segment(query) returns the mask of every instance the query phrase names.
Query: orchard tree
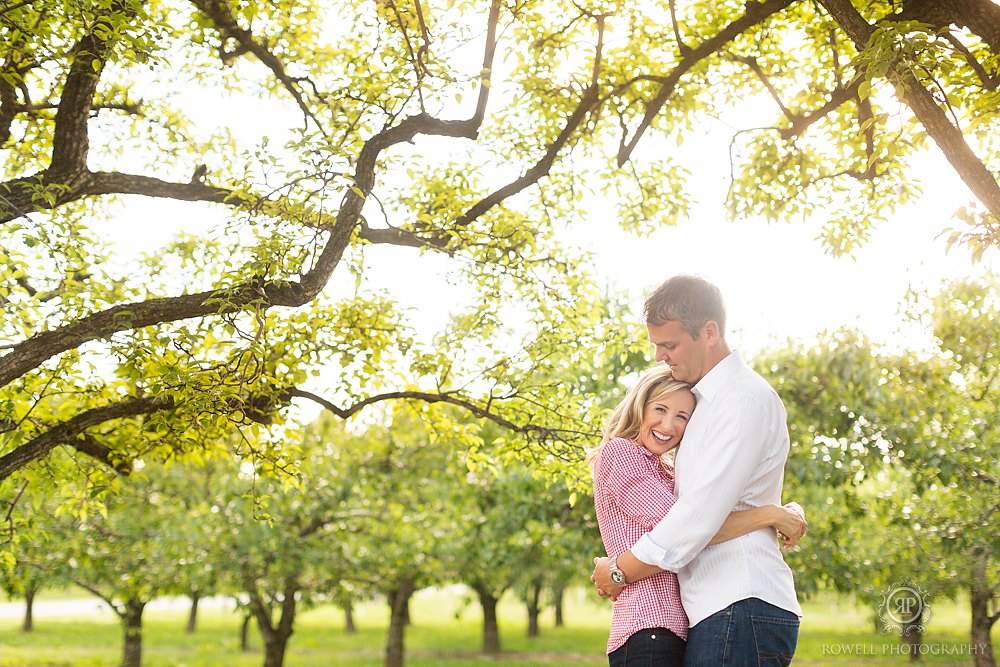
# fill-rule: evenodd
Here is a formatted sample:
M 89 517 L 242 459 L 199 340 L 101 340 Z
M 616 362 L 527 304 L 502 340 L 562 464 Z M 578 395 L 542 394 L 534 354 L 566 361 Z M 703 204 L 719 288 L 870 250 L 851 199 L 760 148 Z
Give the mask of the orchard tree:
M 997 536 L 992 528 L 997 507 L 998 462 L 996 349 L 1000 336 L 997 320 L 997 281 L 990 276 L 982 282 L 960 281 L 944 285 L 938 295 L 915 297 L 909 315 L 933 343 L 928 350 L 885 351 L 875 348 L 856 333 L 842 332 L 819 340 L 813 349 L 790 349 L 760 360 L 761 371 L 769 375 L 788 406 L 793 445 L 786 476 L 789 495 L 802 498 L 809 509 L 813 549 L 793 552 L 790 560 L 800 585 L 808 591 L 824 583 L 871 596 L 903 582 L 912 582 L 934 595 L 952 595 L 961 590 L 969 595 L 972 622 L 970 633 L 977 667 L 992 667 L 994 662 L 990 631 L 999 616 L 995 607 L 998 583 Z
M 905 457 L 900 451 L 898 458 L 911 480 L 913 495 L 904 510 L 917 529 L 931 561 L 946 564 L 947 579 L 968 593 L 971 616 L 970 643 L 976 647 L 975 667 L 996 667 L 990 631 L 1000 616 L 997 601 L 1000 596 L 1000 540 L 994 527 L 1000 506 L 1000 347 L 1000 280 L 990 275 L 981 281 L 959 280 L 944 284 L 936 295 L 914 295 L 909 316 L 929 328 L 934 345 L 929 354 L 898 362 L 898 383 L 895 387 L 895 411 L 887 417 L 887 436 L 906 445 Z
M 22 632 L 32 632 L 34 628 L 34 603 L 37 594 L 46 588 L 63 587 L 70 583 L 63 576 L 62 564 L 66 561 L 67 536 L 61 530 L 63 523 L 57 515 L 64 510 L 59 499 L 50 496 L 47 489 L 31 482 L 21 474 L 0 482 L 0 505 L 3 509 L 4 522 L 0 533 L 3 546 L 0 562 L 0 588 L 11 598 L 24 599 L 25 608 L 22 626 Z
M 852 593 L 873 585 L 870 573 L 856 567 L 867 558 L 845 547 L 854 543 L 849 537 L 870 540 L 862 528 L 870 512 L 857 488 L 890 462 L 889 449 L 893 446 L 882 437 L 882 424 L 871 418 L 871 410 L 878 410 L 878 404 L 891 400 L 885 392 L 880 392 L 880 379 L 885 371 L 873 343 L 855 331 L 843 330 L 822 335 L 808 343 L 790 341 L 787 346 L 760 355 L 753 360 L 756 369 L 771 382 L 786 406 L 791 446 L 785 472 L 784 497 L 802 503 L 809 517 L 809 549 L 794 549 L 785 554 L 796 575 L 796 588 L 807 595 L 827 586 Z
M 483 619 L 482 651 L 487 654 L 500 654 L 501 644 L 497 613 L 497 606 L 501 598 L 518 580 L 520 569 L 528 563 L 537 545 L 529 540 L 519 540 L 519 535 L 528 527 L 539 504 L 544 483 L 533 482 L 526 471 L 508 469 L 496 474 L 488 470 L 468 473 L 465 483 L 454 488 L 451 502 L 459 509 L 459 518 L 452 532 L 446 537 L 444 550 L 449 556 L 446 568 L 455 578 L 473 591 L 481 607 Z
M 561 624 L 561 597 L 564 590 L 572 584 L 588 584 L 585 567 L 581 562 L 581 554 L 601 553 L 601 542 L 591 496 L 575 492 L 565 483 L 545 483 L 537 479 L 521 481 L 530 495 L 520 498 L 522 503 L 530 503 L 522 523 L 509 540 L 511 548 L 521 555 L 514 587 L 527 607 L 528 615 L 527 636 L 532 637 L 538 636 L 540 630 L 539 615 L 546 606 L 546 599 L 557 610 L 557 624 Z
M 352 525 L 354 534 L 343 536 L 344 552 L 339 564 L 345 569 L 344 579 L 363 595 L 381 594 L 390 611 L 385 650 L 385 667 L 402 667 L 405 663 L 405 630 L 410 623 L 409 604 L 414 593 L 428 586 L 455 582 L 444 557 L 456 542 L 455 528 L 463 519 L 462 508 L 453 502 L 456 490 L 465 485 L 465 471 L 457 444 L 467 447 L 475 437 L 475 422 L 455 418 L 453 411 L 429 404 L 398 405 L 385 414 L 385 425 L 375 425 L 347 443 L 341 452 L 350 465 L 345 472 L 346 481 L 356 496 L 362 515 Z
M 238 590 L 264 641 L 264 667 L 282 667 L 299 612 L 327 599 L 329 591 L 337 589 L 346 573 L 345 558 L 350 533 L 358 529 L 358 518 L 369 513 L 354 493 L 353 460 L 344 453 L 352 450 L 352 436 L 330 424 L 323 431 L 311 430 L 285 449 L 296 452 L 285 469 L 275 469 L 270 458 L 259 458 L 257 463 L 230 461 L 231 470 L 218 470 L 210 497 L 220 536 L 211 555 L 229 590 Z
M 176 569 L 169 582 L 168 593 L 189 597 L 190 605 L 185 631 L 192 634 L 196 631 L 199 605 L 202 598 L 222 592 L 223 571 L 230 565 L 217 557 L 224 531 L 218 516 L 219 509 L 217 488 L 231 472 L 226 468 L 231 463 L 225 459 L 203 458 L 189 454 L 181 464 L 167 466 L 157 472 L 156 483 L 160 494 L 169 500 L 178 521 L 178 531 L 176 535 L 179 557 Z
M 972 200 L 954 237 L 980 253 L 998 243 L 997 84 L 999 6 L 989 0 L 955 2 L 818 0 L 607 2 L 556 0 L 487 3 L 405 1 L 327 3 L 316 0 L 234 3 L 229 0 L 39 0 L 4 3 L 0 88 L 0 144 L 5 156 L 0 183 L 0 304 L 1 479 L 64 445 L 127 471 L 136 453 L 111 450 L 100 436 L 104 424 L 179 412 L 237 430 L 251 421 L 280 423 L 291 400 L 319 399 L 344 418 L 385 399 L 446 400 L 519 431 L 535 445 L 559 447 L 568 436 L 548 409 L 558 404 L 526 372 L 545 362 L 501 341 L 500 324 L 513 312 L 528 331 L 558 328 L 563 344 L 585 344 L 594 326 L 590 282 L 580 258 L 554 241 L 556 231 L 586 223 L 589 192 L 619 202 L 618 221 L 639 232 L 682 218 L 689 212 L 680 142 L 695 124 L 763 99 L 770 122 L 750 118 L 735 129 L 730 200 L 731 213 L 797 220 L 804 214 L 826 215 L 822 235 L 831 249 L 846 252 L 864 241 L 868 229 L 915 194 L 911 162 L 932 141 L 969 188 Z M 459 343 L 445 352 L 423 346 L 401 304 L 386 299 L 380 288 L 404 258 L 417 267 L 444 267 L 467 290 L 443 339 Z M 139 258 L 117 239 L 125 225 L 176 225 L 175 239 Z M 249 133 L 236 128 L 236 109 L 268 111 L 267 128 Z M 150 209 L 167 212 L 170 223 L 150 222 Z M 488 354 L 469 351 L 478 341 L 490 341 Z M 198 447 L 190 437 L 170 446 Z M 309 382 L 322 369 L 323 386 Z
M 70 539 L 69 558 L 64 567 L 70 580 L 103 600 L 120 619 L 123 631 L 123 667 L 141 667 L 143 652 L 143 615 L 147 604 L 167 591 L 170 582 L 187 549 L 182 533 L 187 530 L 188 522 L 179 520 L 168 495 L 160 493 L 150 478 L 142 479 L 137 475 L 123 484 L 119 491 L 107 497 L 106 505 L 78 520 L 74 519 L 65 530 Z M 158 471 L 150 469 L 150 474 L 155 477 Z

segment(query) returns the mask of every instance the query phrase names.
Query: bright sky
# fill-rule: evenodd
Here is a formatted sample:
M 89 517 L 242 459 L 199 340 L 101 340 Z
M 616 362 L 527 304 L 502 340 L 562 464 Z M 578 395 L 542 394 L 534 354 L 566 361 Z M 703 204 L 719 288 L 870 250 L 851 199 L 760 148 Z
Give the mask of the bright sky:
M 727 336 L 733 346 L 747 354 L 791 339 L 807 341 L 821 331 L 849 327 L 861 330 L 876 342 L 896 347 L 920 347 L 927 339 L 912 330 L 902 331 L 900 309 L 909 288 L 936 292 L 946 279 L 979 275 L 990 268 L 1000 272 L 1000 253 L 990 250 L 979 264 L 972 264 L 970 251 L 958 246 L 947 252 L 942 230 L 962 225 L 952 219 L 953 212 L 972 197 L 936 148 L 921 161 L 924 195 L 898 211 L 889 222 L 874 230 L 869 241 L 851 257 L 832 257 L 817 241 L 822 221 L 774 223 L 753 220 L 726 222 L 725 199 L 729 166 L 708 165 L 697 187 L 698 204 L 689 219 L 640 239 L 615 227 L 610 215 L 596 211 L 591 218 L 570 225 L 572 240 L 595 254 L 592 270 L 600 282 L 628 295 L 638 323 L 644 294 L 668 277 L 680 272 L 698 274 L 719 285 L 727 302 L 729 324 Z M 397 273 L 371 276 L 374 284 L 389 290 L 403 303 L 419 304 L 416 321 L 434 329 L 443 325 L 462 291 L 445 280 L 446 263 L 421 258 L 419 267 L 410 263 L 415 255 L 411 250 L 381 249 L 371 253 L 373 267 L 384 261 L 398 266 Z
M 597 254 L 596 271 L 612 285 L 630 293 L 638 319 L 645 293 L 673 274 L 690 273 L 703 276 L 721 287 L 728 311 L 727 337 L 733 347 L 747 353 L 792 339 L 807 341 L 822 331 L 849 327 L 861 330 L 876 342 L 895 347 L 919 347 L 926 342 L 925 332 L 902 330 L 901 306 L 909 288 L 937 293 L 944 280 L 981 274 L 988 269 L 1000 270 L 1000 252 L 990 251 L 974 266 L 969 251 L 958 246 L 948 252 L 943 230 L 965 225 L 953 219 L 954 211 L 974 198 L 934 144 L 915 159 L 911 172 L 920 182 L 924 193 L 912 203 L 898 209 L 888 222 L 873 230 L 869 241 L 850 257 L 833 257 L 817 240 L 824 220 L 804 219 L 786 223 L 770 223 L 760 220 L 726 221 L 725 199 L 730 179 L 729 144 L 736 127 L 767 127 L 779 113 L 769 98 L 763 97 L 741 103 L 731 116 L 702 124 L 684 145 L 692 147 L 685 167 L 692 172 L 690 196 L 696 203 L 689 218 L 675 226 L 663 228 L 648 239 L 636 239 L 606 228 L 590 245 Z
M 945 228 L 961 226 L 951 219 L 955 209 L 971 198 L 957 176 L 940 155 L 929 155 L 924 169 L 928 172 L 921 199 L 897 211 L 890 222 L 875 230 L 870 240 L 851 257 L 834 258 L 816 240 L 822 222 L 771 223 L 750 220 L 727 223 L 724 209 L 725 185 L 704 189 L 700 206 L 690 220 L 662 229 L 648 239 L 628 239 L 619 234 L 596 245 L 598 272 L 612 284 L 632 293 L 637 313 L 646 292 L 674 273 L 695 273 L 718 284 L 727 302 L 730 336 L 732 344 L 749 352 L 789 338 L 806 339 L 820 332 L 846 326 L 860 329 L 876 341 L 890 343 L 901 322 L 900 308 L 909 287 L 936 291 L 945 279 L 976 275 L 991 267 L 999 269 L 998 252 L 989 252 L 977 266 L 972 264 L 970 252 L 958 246 L 947 253 L 945 238 L 937 238 Z

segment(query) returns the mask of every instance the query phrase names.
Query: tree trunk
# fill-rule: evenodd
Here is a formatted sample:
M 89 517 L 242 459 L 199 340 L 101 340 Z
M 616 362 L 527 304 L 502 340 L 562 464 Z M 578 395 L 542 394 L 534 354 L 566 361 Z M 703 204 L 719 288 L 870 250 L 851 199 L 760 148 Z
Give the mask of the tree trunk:
M 500 640 L 497 619 L 497 608 L 498 598 L 493 596 L 491 592 L 482 587 L 475 586 L 475 589 L 479 597 L 483 614 L 483 653 L 491 655 L 495 655 L 501 652 Z
M 185 633 L 192 634 L 196 631 L 197 621 L 198 607 L 200 599 L 200 594 L 196 592 L 191 595 L 191 604 Z
M 245 616 L 242 623 L 240 637 L 240 646 L 242 652 L 250 652 L 248 639 L 250 623 L 253 617 L 252 612 L 248 612 Z
M 36 587 L 28 587 L 25 591 L 25 610 L 22 627 L 22 631 L 26 633 L 32 632 L 34 628 L 33 623 L 33 605 L 37 589 Z
M 386 647 L 385 667 L 404 667 L 404 640 L 406 621 L 406 612 L 408 608 L 409 600 L 415 590 L 413 583 L 405 580 L 398 588 L 389 592 L 388 597 L 391 612 Z
M 974 562 L 970 590 L 971 632 L 970 636 L 975 667 L 996 667 L 991 636 L 991 630 L 1000 613 L 991 608 L 991 601 L 994 597 L 993 591 L 988 585 L 986 575 L 986 557 L 980 553 Z
M 563 605 L 564 599 L 564 588 L 560 587 L 553 591 L 555 618 L 554 623 L 555 627 L 562 627 L 564 624 Z
M 286 651 L 288 638 L 276 634 L 265 641 L 264 652 L 264 667 L 282 667 Z
M 923 636 L 923 614 L 911 622 L 905 623 L 901 626 L 901 639 L 908 648 L 909 662 L 916 662 L 921 660 L 921 648 Z
M 142 661 L 142 618 L 145 602 L 133 598 L 127 601 L 122 619 L 124 630 L 123 667 L 141 667 Z
M 264 644 L 264 660 L 263 667 L 282 667 L 289 639 L 292 634 L 296 610 L 296 595 L 299 589 L 297 579 L 294 575 L 285 578 L 279 619 L 277 625 L 273 624 L 271 608 L 265 604 L 259 593 L 255 590 L 248 591 L 250 598 L 250 606 L 257 621 Z
M 355 625 L 353 611 L 353 603 L 349 600 L 344 603 L 343 608 L 345 616 L 345 634 L 356 634 L 357 630 Z
M 528 618 L 528 637 L 537 637 L 539 633 L 540 600 L 541 596 L 542 588 L 541 582 L 537 581 L 533 583 L 529 593 L 527 604 Z

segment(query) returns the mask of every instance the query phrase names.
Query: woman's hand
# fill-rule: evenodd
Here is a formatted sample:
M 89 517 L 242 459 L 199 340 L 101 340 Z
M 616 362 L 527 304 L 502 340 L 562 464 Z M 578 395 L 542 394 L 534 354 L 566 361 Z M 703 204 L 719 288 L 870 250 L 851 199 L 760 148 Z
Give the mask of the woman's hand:
M 593 558 L 594 568 L 591 578 L 600 597 L 606 597 L 615 602 L 625 586 L 618 585 L 612 582 L 610 578 L 610 558 L 604 557 L 597 557 Z
M 807 531 L 808 526 L 803 508 L 797 502 L 791 502 L 779 507 L 775 506 L 776 510 L 774 525 L 785 547 L 794 547 Z

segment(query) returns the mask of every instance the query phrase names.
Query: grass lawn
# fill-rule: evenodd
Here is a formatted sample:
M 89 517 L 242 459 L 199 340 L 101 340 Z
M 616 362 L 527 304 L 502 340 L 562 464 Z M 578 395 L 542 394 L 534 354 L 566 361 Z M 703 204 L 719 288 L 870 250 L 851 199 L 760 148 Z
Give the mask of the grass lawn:
M 566 626 L 554 629 L 551 610 L 543 616 L 540 637 L 527 639 L 524 607 L 506 598 L 500 608 L 503 654 L 495 659 L 479 656 L 481 620 L 477 605 L 456 592 L 424 591 L 416 595 L 410 608 L 414 623 L 405 634 L 408 667 L 479 667 L 505 665 L 521 667 L 595 667 L 607 664 L 603 654 L 609 611 L 607 606 L 583 588 L 567 595 Z M 0 667 L 112 667 L 120 661 L 121 631 L 116 618 L 109 613 L 37 618 L 34 633 L 22 634 L 18 618 L 0 619 Z M 239 651 L 240 618 L 228 606 L 201 610 L 198 631 L 191 636 L 182 631 L 187 616 L 183 610 L 151 610 L 145 614 L 144 661 L 145 667 L 258 667 L 262 664 L 261 643 L 255 628 L 251 635 L 251 652 Z M 857 608 L 845 598 L 825 596 L 807 603 L 795 665 L 848 667 L 858 665 L 904 665 L 910 662 L 895 636 L 875 632 L 869 611 Z M 382 664 L 387 614 L 384 603 L 363 604 L 355 611 L 356 635 L 345 634 L 343 613 L 331 607 L 321 607 L 300 614 L 285 663 L 287 667 L 377 667 Z M 968 614 L 964 607 L 951 601 L 936 601 L 924 640 L 923 665 L 971 666 L 973 661 L 968 644 Z

